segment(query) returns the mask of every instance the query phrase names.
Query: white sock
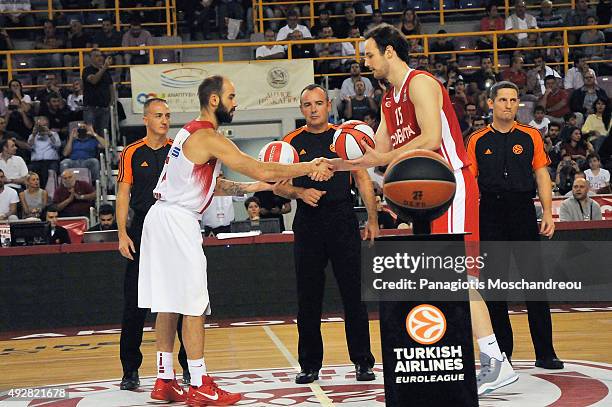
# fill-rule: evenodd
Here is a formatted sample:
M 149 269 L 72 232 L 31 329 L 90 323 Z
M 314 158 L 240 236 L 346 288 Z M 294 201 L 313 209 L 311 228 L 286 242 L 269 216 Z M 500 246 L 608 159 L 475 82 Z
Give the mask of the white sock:
M 493 334 L 482 338 L 480 338 L 477 340 L 479 348 L 481 352 L 502 362 L 503 357 L 497 341 L 495 334 Z
M 157 351 L 157 377 L 163 379 L 174 379 L 173 360 L 173 353 L 169 352 L 161 352 Z
M 202 385 L 202 376 L 206 374 L 207 370 L 206 369 L 206 365 L 203 358 L 202 359 L 192 360 L 187 360 L 190 376 L 191 374 L 191 386 L 198 387 Z

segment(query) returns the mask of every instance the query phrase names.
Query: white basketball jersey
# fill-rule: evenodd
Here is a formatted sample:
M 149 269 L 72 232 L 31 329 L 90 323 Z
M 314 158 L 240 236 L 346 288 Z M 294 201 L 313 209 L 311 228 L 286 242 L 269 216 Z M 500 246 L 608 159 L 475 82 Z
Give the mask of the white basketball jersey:
M 213 159 L 204 164 L 195 164 L 185 157 L 182 150 L 183 145 L 191 134 L 201 129 L 214 128 L 210 122 L 193 120 L 185 125 L 177 134 L 171 147 L 156 187 L 153 192 L 157 200 L 164 201 L 187 209 L 195 214 L 202 214 L 212 200 L 216 184 L 216 180 L 222 163 L 217 159 Z

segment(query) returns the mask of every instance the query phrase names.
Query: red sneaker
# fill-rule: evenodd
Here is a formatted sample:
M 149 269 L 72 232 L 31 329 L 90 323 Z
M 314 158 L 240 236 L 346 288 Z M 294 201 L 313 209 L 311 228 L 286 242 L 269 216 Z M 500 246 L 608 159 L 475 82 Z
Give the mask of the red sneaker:
M 204 375 L 202 378 L 203 384 L 198 388 L 191 386 L 187 398 L 187 405 L 196 407 L 205 406 L 226 406 L 233 405 L 241 399 L 241 394 L 237 393 L 230 393 L 219 388 L 210 376 Z
M 160 400 L 173 402 L 178 401 L 187 401 L 187 393 L 178 383 L 175 378 L 170 381 L 163 381 L 165 380 L 157 377 L 154 387 L 153 391 L 151 393 L 151 398 L 156 400 Z

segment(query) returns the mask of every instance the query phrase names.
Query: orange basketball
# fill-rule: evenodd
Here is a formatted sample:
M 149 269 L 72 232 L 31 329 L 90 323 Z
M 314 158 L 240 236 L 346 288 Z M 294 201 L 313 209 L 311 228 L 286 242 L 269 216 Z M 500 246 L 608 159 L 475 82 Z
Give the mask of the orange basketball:
M 414 150 L 400 157 L 390 164 L 385 173 L 383 191 L 387 202 L 400 218 L 411 220 L 419 220 L 430 221 L 444 214 L 452 202 L 456 188 L 456 181 L 452 170 L 444 158 L 435 152 L 428 150 Z

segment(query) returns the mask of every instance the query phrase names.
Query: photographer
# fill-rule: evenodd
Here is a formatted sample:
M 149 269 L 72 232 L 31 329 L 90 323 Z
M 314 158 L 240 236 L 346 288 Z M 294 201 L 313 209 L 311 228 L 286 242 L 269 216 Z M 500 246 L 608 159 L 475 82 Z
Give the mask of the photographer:
M 562 196 L 566 194 L 572 190 L 574 178 L 575 176 L 580 170 L 576 161 L 572 160 L 571 155 L 565 155 L 559 163 L 557 167 L 555 181 L 558 190 L 557 193 Z
M 48 170 L 51 169 L 58 173 L 59 171 L 59 150 L 61 146 L 61 141 L 58 133 L 49 129 L 49 122 L 47 117 L 40 116 L 36 118 L 32 134 L 28 138 L 28 144 L 31 148 L 31 157 L 30 170 L 38 174 L 40 181 L 40 186 L 44 189 L 46 186 L 48 178 Z
M 63 154 L 66 158 L 60 162 L 60 169 L 62 173 L 69 168 L 88 168 L 91 175 L 92 185 L 99 177 L 100 167 L 100 163 L 98 159 L 98 150 L 106 147 L 106 141 L 101 137 L 95 133 L 91 125 L 80 122 L 77 128 L 74 128 L 70 133 L 66 146 L 64 147 Z

